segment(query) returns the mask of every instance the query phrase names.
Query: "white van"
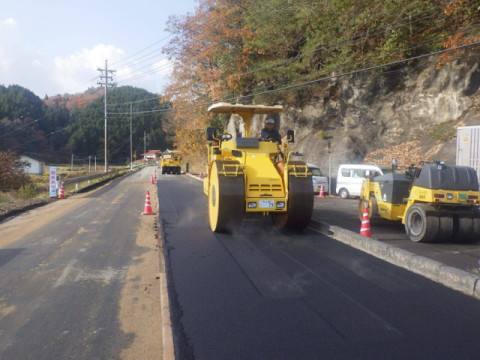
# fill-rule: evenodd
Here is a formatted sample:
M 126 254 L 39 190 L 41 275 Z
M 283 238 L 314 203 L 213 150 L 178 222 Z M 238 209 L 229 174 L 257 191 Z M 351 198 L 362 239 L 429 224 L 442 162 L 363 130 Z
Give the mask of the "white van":
M 364 179 L 368 176 L 376 176 L 383 175 L 386 170 L 385 168 L 382 169 L 375 165 L 351 164 L 343 164 L 339 166 L 337 177 L 336 193 L 342 198 L 345 199 L 351 196 L 360 196 L 361 189 Z
M 312 176 L 313 190 L 314 193 L 319 193 L 322 185 L 324 186 L 324 193 L 327 194 L 329 193 L 328 179 L 323 174 L 318 166 L 311 164 L 307 164 L 308 169 L 312 172 Z

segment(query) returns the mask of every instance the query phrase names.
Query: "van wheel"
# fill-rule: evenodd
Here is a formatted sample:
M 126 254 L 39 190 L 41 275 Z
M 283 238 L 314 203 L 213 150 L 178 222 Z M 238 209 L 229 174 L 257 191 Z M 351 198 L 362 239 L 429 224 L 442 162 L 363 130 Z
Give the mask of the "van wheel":
M 343 199 L 347 199 L 349 197 L 349 193 L 347 189 L 343 188 L 339 190 L 339 196 Z

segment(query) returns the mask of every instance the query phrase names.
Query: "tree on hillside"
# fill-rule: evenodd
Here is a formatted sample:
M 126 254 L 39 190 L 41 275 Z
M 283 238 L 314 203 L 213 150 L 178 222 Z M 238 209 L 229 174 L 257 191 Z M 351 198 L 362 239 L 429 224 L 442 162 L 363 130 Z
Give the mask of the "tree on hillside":
M 27 174 L 25 174 L 25 168 L 30 166 L 28 162 L 20 160 L 20 156 L 12 151 L 0 151 L 0 191 L 9 190 L 15 190 L 20 188 L 30 183 L 30 180 Z
M 295 106 L 309 101 L 311 97 L 316 96 L 328 82 L 319 80 L 338 74 L 373 67 L 441 49 L 450 45 L 470 43 L 478 37 L 478 28 L 470 25 L 480 21 L 480 0 L 439 1 L 435 0 L 389 0 L 385 1 L 315 0 L 200 0 L 194 15 L 170 18 L 169 27 L 174 36 L 165 51 L 174 61 L 173 77 L 166 93 L 173 94 L 171 98 L 174 106 L 174 125 L 178 147 L 188 153 L 200 149 L 201 145 L 196 143 L 197 133 L 204 131 L 207 124 L 206 109 L 209 103 L 223 99 L 233 102 L 257 102 L 271 104 L 279 102 Z M 291 87 L 313 81 L 309 86 Z M 286 87 L 287 91 L 276 91 Z
M 109 137 L 109 153 L 112 161 L 123 162 L 129 158 L 130 152 L 129 142 L 130 132 L 130 104 L 132 104 L 132 130 L 134 153 L 141 154 L 144 148 L 144 135 L 148 135 L 149 141 L 147 149 L 165 149 L 171 145 L 168 132 L 164 130 L 170 107 L 169 102 L 164 102 L 156 95 L 142 89 L 126 86 L 112 89 L 109 93 L 109 107 L 108 111 L 109 117 L 108 125 Z M 104 149 L 104 96 L 94 100 L 85 107 L 72 109 L 70 113 L 71 119 L 68 129 L 69 137 L 67 147 L 68 151 L 80 156 L 96 155 L 102 157 Z
M 0 118 L 4 118 L 6 117 L 12 120 L 21 118 L 25 119 L 29 118 L 33 119 L 37 119 L 43 116 L 45 109 L 43 101 L 31 91 L 18 85 L 13 85 L 6 87 L 0 85 Z
M 29 90 L 17 85 L 12 85 L 8 87 L 0 86 L 0 127 L 1 131 L 0 136 L 0 150 L 5 150 L 12 149 L 18 151 L 37 151 L 46 148 L 43 125 L 45 111 L 45 107 L 41 99 Z
M 172 115 L 171 128 L 176 134 L 176 145 L 186 158 L 201 158 L 204 154 L 204 133 L 205 125 L 208 120 L 206 113 L 206 107 L 192 107 L 192 100 L 196 103 L 206 103 L 222 99 L 228 90 L 232 93 L 236 91 L 243 91 L 251 86 L 247 77 L 237 77 L 236 74 L 247 71 L 252 54 L 250 48 L 244 46 L 245 40 L 252 39 L 253 34 L 244 22 L 246 9 L 254 0 L 240 2 L 232 0 L 206 0 L 201 2 L 194 15 L 179 17 L 172 17 L 169 22 L 170 28 L 175 36 L 165 50 L 167 54 L 175 59 L 172 79 L 175 79 L 167 89 L 167 93 L 174 94 L 171 98 L 173 106 L 177 109 Z

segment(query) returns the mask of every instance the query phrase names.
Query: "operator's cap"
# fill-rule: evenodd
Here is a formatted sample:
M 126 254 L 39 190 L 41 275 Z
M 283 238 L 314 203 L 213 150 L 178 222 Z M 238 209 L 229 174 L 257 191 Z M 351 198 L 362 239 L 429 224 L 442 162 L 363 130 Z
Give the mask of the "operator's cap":
M 267 118 L 265 122 L 267 124 L 274 124 L 274 119 L 270 118 Z

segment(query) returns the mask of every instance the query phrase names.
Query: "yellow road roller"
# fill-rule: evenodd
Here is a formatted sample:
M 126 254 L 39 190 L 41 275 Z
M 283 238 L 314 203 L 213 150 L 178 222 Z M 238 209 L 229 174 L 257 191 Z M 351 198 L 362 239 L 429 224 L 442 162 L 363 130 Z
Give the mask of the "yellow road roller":
M 410 240 L 417 242 L 445 242 L 449 241 L 466 243 L 480 240 L 480 213 L 479 209 L 480 197 L 478 177 L 476 172 L 473 168 L 465 166 L 449 166 L 441 162 L 423 164 L 422 168 L 411 165 L 403 174 L 396 171 L 372 178 L 367 178 L 363 183 L 358 209 L 360 220 L 367 204 L 371 224 L 375 225 L 383 220 L 400 221 L 404 224 L 406 233 Z
M 215 128 L 207 128 L 208 154 L 203 189 L 208 198 L 209 222 L 213 232 L 231 232 L 236 227 L 240 225 L 246 214 L 251 213 L 270 215 L 275 225 L 280 229 L 302 229 L 308 225 L 312 216 L 314 200 L 312 189 L 312 176 L 305 162 L 293 160 L 302 155 L 291 150 L 290 146 L 294 141 L 294 132 L 290 129 L 280 145 L 272 140 L 249 136 L 252 116 L 258 114 L 274 114 L 283 111 L 283 107 L 279 105 L 274 106 L 216 103 L 209 107 L 208 112 L 215 114 L 238 114 L 244 121 L 244 136 L 235 138 L 230 134 L 217 135 Z
M 180 174 L 181 172 L 181 168 L 180 163 L 181 159 L 180 154 L 178 151 L 173 150 L 169 150 L 162 154 L 161 161 L 161 173 L 164 174 Z

